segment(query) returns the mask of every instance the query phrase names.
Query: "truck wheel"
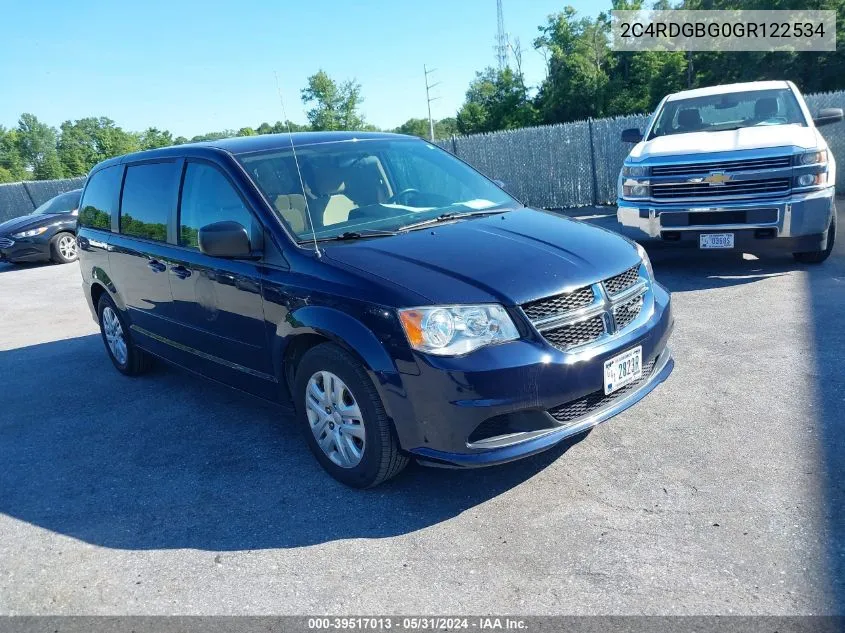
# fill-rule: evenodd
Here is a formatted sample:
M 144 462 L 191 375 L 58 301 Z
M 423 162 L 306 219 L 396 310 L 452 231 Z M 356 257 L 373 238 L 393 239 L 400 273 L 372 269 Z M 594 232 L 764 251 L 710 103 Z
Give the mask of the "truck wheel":
M 375 387 L 359 360 L 335 344 L 323 343 L 309 350 L 300 361 L 294 382 L 294 397 L 299 421 L 311 450 L 324 469 L 338 481 L 354 488 L 373 487 L 397 475 L 408 463 L 408 457 L 401 452 L 390 421 Z
M 827 243 L 825 249 L 817 251 L 797 253 L 793 253 L 794 259 L 801 263 L 815 264 L 823 262 L 829 257 L 833 249 L 835 241 L 837 222 L 837 213 L 835 205 L 834 205 L 832 218 L 827 231 Z
M 76 238 L 74 234 L 66 232 L 59 232 L 50 241 L 51 257 L 52 261 L 59 264 L 70 263 L 77 260 L 78 254 L 78 250 Z
M 128 327 L 120 312 L 108 295 L 104 293 L 98 302 L 98 311 L 101 333 L 107 352 L 115 367 L 124 375 L 133 376 L 146 372 L 152 366 L 152 357 L 132 343 Z

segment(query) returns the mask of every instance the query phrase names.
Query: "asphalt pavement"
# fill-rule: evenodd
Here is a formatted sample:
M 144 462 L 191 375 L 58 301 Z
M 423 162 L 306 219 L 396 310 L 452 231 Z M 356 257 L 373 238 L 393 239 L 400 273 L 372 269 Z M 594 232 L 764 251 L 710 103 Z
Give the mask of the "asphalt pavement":
M 650 245 L 658 280 L 672 291 L 677 322 L 671 342 L 677 363 L 672 377 L 638 405 L 572 443 L 523 462 L 477 471 L 448 471 L 412 466 L 392 482 L 370 491 L 348 490 L 323 473 L 290 420 L 274 406 L 162 364 L 144 378 L 125 378 L 113 370 L 82 296 L 78 265 L 0 266 L 0 613 L 5 614 L 609 614 L 845 614 L 845 235 L 833 257 L 822 266 L 797 265 L 788 256 L 763 260 Z M 590 209 L 574 214 L 613 228 L 613 209 Z

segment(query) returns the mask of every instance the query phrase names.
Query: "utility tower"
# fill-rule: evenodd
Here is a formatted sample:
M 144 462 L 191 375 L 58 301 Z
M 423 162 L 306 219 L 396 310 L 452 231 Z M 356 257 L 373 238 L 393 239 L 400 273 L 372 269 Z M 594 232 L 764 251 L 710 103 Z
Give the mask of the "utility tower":
M 508 39 L 505 31 L 503 13 L 502 0 L 497 0 L 497 43 L 496 48 L 499 70 L 504 70 L 508 65 Z
M 429 82 L 429 75 L 436 71 L 436 69 L 429 70 L 424 63 L 424 72 L 426 88 L 426 95 L 428 111 L 429 130 L 430 134 L 430 139 L 433 143 L 435 139 L 434 128 L 434 124 L 431 113 L 431 102 L 439 98 L 439 97 L 430 97 L 430 90 L 441 83 L 439 82 L 431 84 Z

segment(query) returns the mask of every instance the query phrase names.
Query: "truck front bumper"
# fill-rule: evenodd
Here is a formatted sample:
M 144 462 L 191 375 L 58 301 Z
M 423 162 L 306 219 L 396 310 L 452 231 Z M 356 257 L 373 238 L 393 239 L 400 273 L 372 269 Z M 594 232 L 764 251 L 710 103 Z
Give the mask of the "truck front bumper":
M 623 226 L 637 228 L 648 236 L 690 245 L 698 246 L 698 236 L 703 233 L 731 232 L 735 234 L 735 248 L 752 252 L 774 250 L 797 252 L 820 250 L 825 247 L 828 229 L 834 210 L 834 187 L 803 194 L 795 194 L 785 198 L 732 201 L 655 203 L 618 199 L 617 219 Z

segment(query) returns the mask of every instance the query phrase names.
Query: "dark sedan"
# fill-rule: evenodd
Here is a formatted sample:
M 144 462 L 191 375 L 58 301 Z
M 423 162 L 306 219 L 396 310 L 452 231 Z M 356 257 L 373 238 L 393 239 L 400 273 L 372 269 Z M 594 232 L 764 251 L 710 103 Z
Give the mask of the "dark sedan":
M 52 261 L 56 263 L 70 263 L 77 259 L 76 227 L 81 188 L 54 197 L 37 208 L 30 214 L 12 219 L 0 224 L 0 260 L 16 263 L 21 262 Z

